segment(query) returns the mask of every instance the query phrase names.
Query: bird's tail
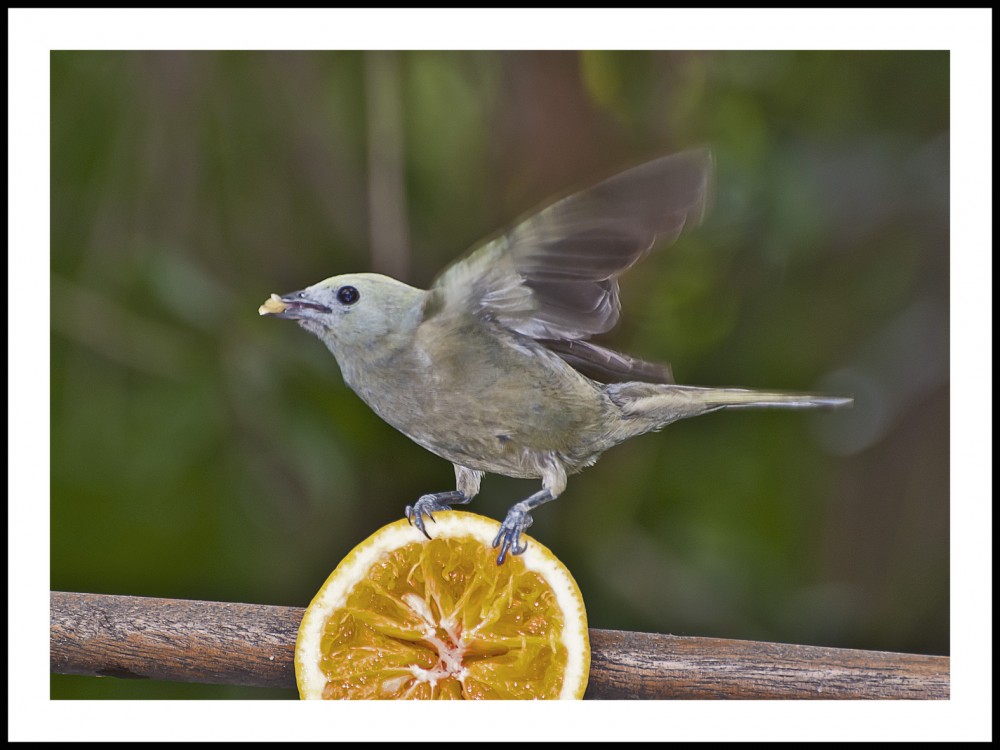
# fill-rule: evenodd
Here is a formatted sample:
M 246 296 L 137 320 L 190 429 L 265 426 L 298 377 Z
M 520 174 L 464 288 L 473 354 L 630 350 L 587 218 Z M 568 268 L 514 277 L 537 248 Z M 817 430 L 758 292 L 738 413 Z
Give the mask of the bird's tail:
M 726 408 L 831 409 L 852 405 L 853 397 L 730 388 L 719 388 L 631 382 L 606 386 L 606 392 L 625 420 L 634 422 L 636 433 L 659 429 L 674 421 Z

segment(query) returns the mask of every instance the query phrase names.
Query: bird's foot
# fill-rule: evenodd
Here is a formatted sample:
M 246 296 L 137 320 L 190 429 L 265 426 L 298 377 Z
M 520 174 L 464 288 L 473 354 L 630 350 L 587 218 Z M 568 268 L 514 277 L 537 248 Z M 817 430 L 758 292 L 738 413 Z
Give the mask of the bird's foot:
M 493 548 L 501 547 L 496 564 L 501 565 L 505 561 L 508 551 L 515 555 L 523 554 L 527 548 L 527 543 L 521 543 L 520 536 L 522 532 L 532 525 L 533 521 L 530 512 L 539 506 L 554 499 L 553 491 L 547 487 L 511 507 L 501 526 L 499 531 L 492 544 Z
M 424 516 L 434 522 L 432 512 L 450 510 L 452 504 L 468 504 L 472 498 L 467 496 L 462 491 L 451 491 L 427 494 L 420 497 L 415 504 L 406 506 L 405 511 L 406 518 L 410 524 L 415 526 L 429 539 L 431 538 L 425 528 Z
M 524 507 L 526 503 L 519 503 L 511 508 L 505 518 L 497 535 L 492 544 L 493 548 L 501 547 L 497 560 L 497 565 L 501 565 L 505 561 L 508 551 L 515 555 L 521 555 L 527 548 L 527 544 L 520 541 L 520 536 L 523 531 L 532 525 L 533 521 L 528 508 Z

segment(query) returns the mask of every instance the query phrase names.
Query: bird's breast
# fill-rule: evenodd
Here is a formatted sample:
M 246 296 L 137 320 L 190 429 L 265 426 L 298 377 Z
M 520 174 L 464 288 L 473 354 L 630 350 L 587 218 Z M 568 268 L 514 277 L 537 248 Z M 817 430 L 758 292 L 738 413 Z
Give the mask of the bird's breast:
M 540 477 L 536 456 L 549 451 L 563 457 L 571 471 L 593 462 L 606 401 L 593 384 L 555 358 L 504 348 L 503 343 L 476 338 L 461 345 L 436 339 L 379 362 L 349 365 L 344 371 L 346 382 L 382 419 L 431 452 L 454 463 L 473 469 L 519 477 Z

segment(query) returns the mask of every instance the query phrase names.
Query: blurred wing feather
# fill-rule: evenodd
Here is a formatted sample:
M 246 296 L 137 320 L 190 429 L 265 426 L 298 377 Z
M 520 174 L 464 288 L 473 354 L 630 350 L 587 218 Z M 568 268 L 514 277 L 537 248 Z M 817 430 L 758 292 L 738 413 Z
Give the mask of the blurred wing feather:
M 673 242 L 685 227 L 699 224 L 705 211 L 712 168 L 711 153 L 705 148 L 664 157 L 630 169 L 592 187 L 555 202 L 446 269 L 433 286 L 438 314 L 472 314 L 495 322 L 519 334 L 547 342 L 576 341 L 609 331 L 617 322 L 620 311 L 618 276 L 646 255 L 657 242 Z M 606 369 L 607 350 L 577 346 L 574 354 L 560 353 L 568 362 L 571 355 Z M 637 365 L 637 371 L 659 367 L 616 355 Z M 622 361 L 611 370 L 622 370 Z
M 557 355 L 572 367 L 590 378 L 604 383 L 617 382 L 641 381 L 653 383 L 673 384 L 674 380 L 670 366 L 666 364 L 646 362 L 596 345 L 590 342 L 575 340 L 541 340 L 541 344 Z

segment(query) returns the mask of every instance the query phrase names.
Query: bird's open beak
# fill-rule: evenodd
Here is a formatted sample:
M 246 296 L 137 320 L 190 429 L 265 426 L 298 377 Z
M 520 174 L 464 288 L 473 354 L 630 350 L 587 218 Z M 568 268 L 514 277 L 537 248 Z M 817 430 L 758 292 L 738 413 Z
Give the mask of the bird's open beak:
M 306 311 L 313 310 L 323 313 L 331 313 L 331 308 L 308 299 L 303 292 L 295 292 L 284 296 L 280 296 L 272 293 L 268 299 L 257 309 L 261 316 L 268 315 L 289 319 L 297 319 L 307 315 Z

